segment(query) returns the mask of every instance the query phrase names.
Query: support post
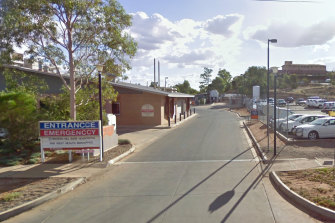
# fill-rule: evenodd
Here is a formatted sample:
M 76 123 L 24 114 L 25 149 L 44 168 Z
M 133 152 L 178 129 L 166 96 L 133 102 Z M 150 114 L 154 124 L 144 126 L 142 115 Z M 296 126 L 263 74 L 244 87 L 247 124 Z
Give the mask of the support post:
M 101 71 L 98 72 L 99 76 L 99 106 L 100 112 L 99 110 L 100 114 L 101 128 L 101 154 L 102 152 L 101 158 L 103 158 L 104 151 L 103 140 L 103 121 L 102 104 L 102 86 L 101 81 L 102 83 L 101 78 Z
M 277 105 L 276 88 L 277 76 L 275 73 L 274 78 L 274 156 L 276 156 L 276 131 L 277 131 L 276 127 L 277 119 L 276 121 L 277 109 Z

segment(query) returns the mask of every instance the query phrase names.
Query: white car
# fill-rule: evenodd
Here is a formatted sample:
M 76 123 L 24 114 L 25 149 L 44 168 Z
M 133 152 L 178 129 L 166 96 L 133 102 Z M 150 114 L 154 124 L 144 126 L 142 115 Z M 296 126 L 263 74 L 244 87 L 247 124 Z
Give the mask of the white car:
M 328 101 L 325 99 L 315 99 L 313 102 L 313 106 L 317 108 L 321 108 L 320 109 L 322 108 L 324 103 Z
M 287 119 L 288 121 L 293 120 L 303 115 L 304 114 L 292 114 L 290 115 L 286 118 L 280 118 L 276 120 L 276 125 L 278 129 L 279 127 L 282 123 L 285 123 L 283 124 L 287 123 Z M 270 119 L 270 124 L 273 128 L 274 127 L 274 123 L 273 119 Z
M 293 120 L 288 121 L 287 123 L 283 123 L 281 124 L 279 129 L 283 131 L 284 132 L 292 132 L 293 129 L 300 125 L 309 123 L 319 118 L 322 118 L 327 116 L 325 115 L 303 115 Z
M 335 136 L 335 117 L 325 117 L 323 118 L 319 118 L 308 124 L 304 124 L 297 127 L 295 131 L 295 135 L 300 138 L 307 138 L 313 140 L 314 140 L 318 138 L 334 138 Z

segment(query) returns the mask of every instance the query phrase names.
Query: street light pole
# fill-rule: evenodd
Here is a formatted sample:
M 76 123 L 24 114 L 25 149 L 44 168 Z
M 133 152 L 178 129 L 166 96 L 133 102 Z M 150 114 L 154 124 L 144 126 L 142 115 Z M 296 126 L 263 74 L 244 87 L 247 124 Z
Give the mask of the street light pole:
M 269 149 L 269 76 L 270 72 L 269 63 L 269 45 L 270 41 L 272 43 L 277 43 L 277 39 L 268 39 L 267 54 L 267 131 L 268 151 Z
M 277 121 L 276 117 L 277 113 L 277 97 L 276 93 L 277 87 L 277 76 L 278 68 L 274 67 L 272 69 L 274 76 L 274 156 L 276 156 L 276 131 L 277 125 L 276 127 Z
M 102 106 L 102 90 L 101 77 L 101 73 L 103 70 L 103 65 L 97 65 L 96 68 L 97 66 L 99 81 L 99 109 L 101 125 L 101 135 L 102 141 L 100 158 L 102 162 L 103 155 L 104 153 L 103 138 L 103 123 Z

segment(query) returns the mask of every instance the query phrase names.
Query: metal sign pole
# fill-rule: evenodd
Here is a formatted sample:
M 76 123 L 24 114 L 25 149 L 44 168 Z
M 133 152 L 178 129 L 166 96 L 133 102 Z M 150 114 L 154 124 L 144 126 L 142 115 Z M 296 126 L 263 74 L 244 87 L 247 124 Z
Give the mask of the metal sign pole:
M 99 131 L 100 145 L 100 162 L 102 162 L 103 155 L 102 146 L 102 138 L 101 133 L 102 135 L 101 126 L 101 120 L 99 120 Z

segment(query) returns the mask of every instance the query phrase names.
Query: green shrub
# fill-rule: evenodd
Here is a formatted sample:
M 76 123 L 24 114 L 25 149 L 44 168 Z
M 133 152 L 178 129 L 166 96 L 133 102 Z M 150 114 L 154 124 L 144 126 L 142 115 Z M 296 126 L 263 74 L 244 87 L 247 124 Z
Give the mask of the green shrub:
M 7 156 L 0 159 L 0 165 L 8 166 L 12 166 L 19 165 L 22 161 L 23 159 L 20 157 Z
M 131 144 L 130 140 L 126 139 L 118 139 L 118 144 L 121 145 Z
M 23 194 L 19 192 L 10 192 L 12 193 L 5 194 L 1 199 L 2 201 L 7 202 L 11 201 L 21 196 Z
M 29 159 L 27 163 L 30 164 L 34 164 L 39 163 L 40 159 L 38 158 L 33 158 Z
M 22 147 L 38 137 L 38 112 L 36 106 L 36 101 L 34 96 L 30 94 L 21 92 L 11 92 L 7 93 L 0 93 L 0 127 L 7 129 L 8 133 L 7 139 L 5 140 L 5 144 L 10 147 L 15 151 L 22 149 Z

